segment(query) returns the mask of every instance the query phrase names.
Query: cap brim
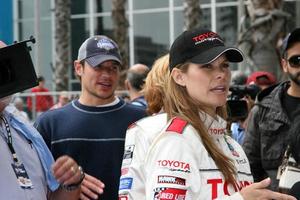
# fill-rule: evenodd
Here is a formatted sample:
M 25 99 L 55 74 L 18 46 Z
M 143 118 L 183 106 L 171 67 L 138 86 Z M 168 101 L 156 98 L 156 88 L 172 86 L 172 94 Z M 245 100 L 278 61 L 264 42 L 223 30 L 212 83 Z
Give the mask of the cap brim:
M 233 47 L 217 46 L 207 50 L 205 52 L 201 53 L 190 59 L 191 62 L 199 64 L 207 64 L 212 62 L 222 55 L 224 53 L 229 62 L 242 62 L 243 60 L 243 56 L 242 52 L 238 49 Z
M 113 60 L 116 61 L 121 64 L 121 62 L 119 58 L 115 56 L 111 55 L 95 55 L 97 56 L 90 57 L 85 59 L 85 60 L 90 66 L 95 67 L 104 62 L 109 60 Z

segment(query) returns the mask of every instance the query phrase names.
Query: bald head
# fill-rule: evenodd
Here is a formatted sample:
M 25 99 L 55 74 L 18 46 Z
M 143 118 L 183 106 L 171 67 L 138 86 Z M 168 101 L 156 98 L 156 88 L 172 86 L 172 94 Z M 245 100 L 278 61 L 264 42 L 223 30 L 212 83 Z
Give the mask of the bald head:
M 131 66 L 128 71 L 133 72 L 139 74 L 141 74 L 148 73 L 149 69 L 146 65 L 142 64 L 136 64 L 132 66 Z
M 0 40 L 0 48 L 6 47 L 7 46 L 4 42 Z
M 149 69 L 146 65 L 142 64 L 136 64 L 129 68 L 129 69 L 127 72 L 127 78 L 125 82 L 128 81 L 131 86 L 129 89 L 131 88 L 136 91 L 138 91 L 142 90 L 142 87 L 144 83 L 144 81 L 149 71 Z

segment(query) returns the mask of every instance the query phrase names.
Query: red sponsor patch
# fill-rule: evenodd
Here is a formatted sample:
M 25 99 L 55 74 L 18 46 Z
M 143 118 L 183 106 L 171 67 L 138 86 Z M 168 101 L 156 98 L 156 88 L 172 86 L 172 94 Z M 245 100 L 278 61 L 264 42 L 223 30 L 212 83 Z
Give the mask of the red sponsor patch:
M 128 200 L 128 196 L 126 195 L 120 195 L 118 199 L 119 200 Z
M 177 117 L 173 119 L 169 126 L 166 130 L 167 131 L 175 132 L 181 134 L 182 134 L 183 131 L 187 124 L 187 121 L 184 120 L 180 118 Z
M 126 175 L 127 174 L 129 169 L 127 168 L 122 168 L 121 171 L 121 175 Z
M 187 190 L 182 189 L 170 188 L 156 188 L 154 191 L 154 200 L 185 200 Z

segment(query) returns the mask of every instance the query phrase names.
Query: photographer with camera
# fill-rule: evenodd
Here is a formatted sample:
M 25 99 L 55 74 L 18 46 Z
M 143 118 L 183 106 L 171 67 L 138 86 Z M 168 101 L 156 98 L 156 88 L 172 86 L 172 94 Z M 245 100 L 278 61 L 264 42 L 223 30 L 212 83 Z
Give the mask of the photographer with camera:
M 254 71 L 247 79 L 247 80 L 246 84 L 248 85 L 255 84 L 261 88 L 261 90 L 265 89 L 275 84 L 276 84 L 276 78 L 272 73 L 265 71 Z
M 253 107 L 255 98 L 259 91 L 260 91 L 260 87 L 255 84 L 248 85 L 244 85 L 246 84 L 246 79 L 245 82 L 237 82 L 233 80 L 233 82 L 232 80 L 233 85 L 231 85 L 229 89 L 231 93 L 230 94 L 228 98 L 227 103 L 228 116 L 227 120 L 230 125 L 231 136 L 241 145 L 243 143 L 245 135 L 245 128 L 247 125 L 247 120 L 248 114 L 252 107 Z
M 71 157 L 64 155 L 58 158 L 55 162 L 49 150 L 38 131 L 23 118 L 17 108 L 10 104 L 12 96 L 11 95 L 34 86 L 37 84 L 36 76 L 29 52 L 26 41 L 7 46 L 0 40 L 0 61 L 1 77 L 0 92 L 0 146 L 1 158 L 0 173 L 1 177 L 0 182 L 0 189 L 1 199 L 45 200 L 48 199 L 62 200 L 63 199 L 74 200 L 79 198 L 81 183 L 84 177 L 84 173 L 82 169 Z M 28 41 L 34 42 L 34 38 Z
M 249 159 L 252 173 L 256 182 L 262 180 L 266 177 L 271 177 L 272 181 L 271 189 L 277 191 L 279 182 L 276 178 L 278 170 L 287 147 L 291 124 L 300 123 L 293 120 L 300 115 L 300 32 L 300 28 L 297 28 L 286 37 L 283 42 L 283 53 L 281 61 L 283 70 L 288 76 L 290 80 L 268 88 L 259 93 L 254 106 L 249 115 L 248 125 L 246 131 L 245 140 L 243 146 L 246 153 Z

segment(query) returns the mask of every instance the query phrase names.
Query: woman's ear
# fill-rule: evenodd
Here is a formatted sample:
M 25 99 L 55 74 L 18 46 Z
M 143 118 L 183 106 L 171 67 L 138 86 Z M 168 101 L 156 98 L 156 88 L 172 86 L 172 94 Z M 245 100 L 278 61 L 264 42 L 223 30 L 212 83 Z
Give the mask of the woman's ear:
M 186 86 L 185 79 L 185 75 L 181 70 L 177 68 L 173 68 L 172 73 L 171 71 L 171 75 L 174 81 L 178 84 L 184 87 Z

